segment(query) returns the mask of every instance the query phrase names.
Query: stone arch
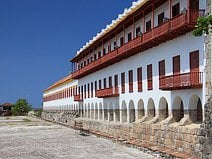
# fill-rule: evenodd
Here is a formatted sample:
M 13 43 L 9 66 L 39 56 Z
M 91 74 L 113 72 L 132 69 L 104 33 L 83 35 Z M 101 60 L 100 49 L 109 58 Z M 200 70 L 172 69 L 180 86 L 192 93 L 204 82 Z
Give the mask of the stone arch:
M 98 105 L 99 104 L 95 103 L 95 107 L 94 112 L 95 110 L 95 115 L 94 119 L 96 119 L 97 121 L 98 117 Z
M 124 101 L 122 101 L 121 112 L 122 122 L 127 122 L 127 109 L 126 102 Z
M 89 118 L 94 119 L 94 105 L 95 104 L 91 103 L 91 117 Z
M 84 117 L 87 117 L 87 108 L 85 103 L 84 105 L 84 110 L 85 114 L 84 112 Z
M 120 113 L 119 104 L 117 103 L 115 103 L 114 107 L 115 121 L 120 121 Z
M 111 101 L 108 106 L 108 117 L 109 121 L 113 121 L 113 103 Z
M 193 94 L 190 99 L 189 102 L 189 118 L 190 118 L 192 122 L 201 122 L 203 121 L 203 117 L 202 104 L 200 97 L 194 94 Z
M 129 112 L 128 110 L 129 114 L 128 117 L 129 115 L 129 121 L 130 123 L 135 122 L 135 108 L 133 100 L 130 100 L 129 105 L 129 110 L 128 108 Z
M 107 122 L 108 118 L 108 112 L 107 103 L 104 103 L 103 111 L 104 113 L 104 120 L 106 120 Z
M 90 103 L 88 103 L 88 113 L 87 117 L 90 118 L 90 111 L 91 113 L 90 108 Z
M 145 117 L 145 114 L 144 103 L 142 99 L 141 98 L 138 102 L 137 113 L 137 118 L 138 120 L 142 118 L 144 115 Z
M 152 98 L 149 98 L 147 106 L 147 115 L 149 119 L 153 119 L 151 118 L 155 117 L 155 106 L 154 102 Z
M 103 118 L 103 112 L 102 103 L 99 103 L 99 120 L 102 120 Z
M 173 104 L 172 108 L 173 107 L 172 111 L 173 115 L 173 117 L 177 123 L 178 122 L 184 117 L 184 104 L 182 98 L 179 96 L 176 96 L 174 99 Z
M 168 105 L 168 103 L 165 97 L 162 97 L 159 102 L 159 120 L 161 121 L 167 118 L 168 118 L 169 114 Z

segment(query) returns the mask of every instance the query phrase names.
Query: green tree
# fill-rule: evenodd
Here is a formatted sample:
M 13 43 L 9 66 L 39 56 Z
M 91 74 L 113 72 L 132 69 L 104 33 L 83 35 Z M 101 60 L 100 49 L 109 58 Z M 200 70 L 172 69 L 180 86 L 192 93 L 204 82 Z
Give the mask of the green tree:
M 198 36 L 203 36 L 201 35 L 206 34 L 208 35 L 211 31 L 212 33 L 211 29 L 212 29 L 211 25 L 212 27 L 212 15 L 208 15 L 210 16 L 202 17 L 198 18 L 196 26 L 195 25 L 196 29 L 193 31 L 193 35 Z
M 20 115 L 27 115 L 27 114 L 31 109 L 31 105 L 29 105 L 26 99 L 21 99 L 17 100 L 12 109 L 12 114 L 17 116 Z

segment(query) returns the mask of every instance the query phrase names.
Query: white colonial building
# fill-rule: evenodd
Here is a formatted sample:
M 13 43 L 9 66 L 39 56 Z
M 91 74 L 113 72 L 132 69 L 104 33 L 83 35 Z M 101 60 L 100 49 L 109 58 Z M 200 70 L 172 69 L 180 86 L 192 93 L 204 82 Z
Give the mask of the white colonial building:
M 63 112 L 69 110 L 74 110 L 76 106 L 79 103 L 74 101 L 74 95 L 76 94 L 77 82 L 76 80 L 72 80 L 72 76 L 71 74 L 58 81 L 45 90 L 43 96 L 43 110 L 45 111 L 49 111 L 58 112 L 56 111 Z
M 205 120 L 204 111 L 204 105 L 206 102 L 206 76 L 206 62 L 204 42 L 204 37 L 196 37 L 192 35 L 198 17 L 203 16 L 206 8 L 206 0 L 139 0 L 133 3 L 129 9 L 125 9 L 123 14 L 118 15 L 118 18 L 111 23 L 77 52 L 76 56 L 71 59 L 72 65 L 72 74 L 56 83 L 44 91 L 44 103 L 43 107 L 47 114 L 71 111 L 78 112 L 83 123 L 92 130 L 96 130 L 129 140 L 132 138 L 137 139 L 143 143 L 149 143 L 167 147 L 179 151 L 183 151 L 191 153 L 195 152 L 199 155 L 202 150 L 198 145 L 202 143 L 200 136 L 200 124 Z
M 126 122 L 130 123 L 139 121 L 141 122 L 150 121 L 153 123 L 164 121 L 171 122 L 177 122 L 182 125 L 190 123 L 196 123 L 201 122 L 204 118 L 203 109 L 205 89 L 204 58 L 204 37 L 195 37 L 191 34 L 195 27 L 196 21 L 199 16 L 203 16 L 206 5 L 206 0 L 140 0 L 133 3 L 129 9 L 125 9 L 123 14 L 118 15 L 118 18 L 99 33 L 77 52 L 76 56 L 70 60 L 73 64 L 72 74 L 68 79 L 50 87 L 44 93 L 44 109 L 49 110 L 77 110 L 82 117 L 98 120 L 111 121 L 123 123 Z M 68 93 L 72 86 L 75 93 Z

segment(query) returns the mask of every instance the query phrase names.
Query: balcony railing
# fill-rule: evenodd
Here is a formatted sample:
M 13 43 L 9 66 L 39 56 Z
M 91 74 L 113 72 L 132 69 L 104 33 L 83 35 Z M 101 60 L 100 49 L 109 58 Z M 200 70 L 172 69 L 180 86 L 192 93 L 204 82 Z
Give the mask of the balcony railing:
M 165 90 L 175 90 L 186 89 L 190 89 L 201 88 L 202 86 L 203 77 L 203 73 L 201 72 L 187 72 L 189 73 L 185 73 L 172 75 L 161 77 L 160 76 L 159 83 L 160 89 Z
M 83 101 L 83 100 L 80 95 L 74 95 L 74 101 Z
M 90 73 L 97 71 L 102 68 L 106 67 L 123 59 L 150 48 L 158 45 L 161 43 L 169 40 L 189 32 L 195 28 L 195 24 L 199 16 L 203 16 L 204 14 L 204 10 L 189 10 L 165 22 L 145 33 L 143 35 L 132 40 L 118 48 L 110 52 L 86 66 L 78 70 L 77 70 L 72 74 L 73 78 L 80 78 Z
M 114 97 L 119 96 L 119 91 L 118 87 L 110 87 L 112 88 L 107 88 L 99 90 L 96 91 L 96 97 L 101 98 Z

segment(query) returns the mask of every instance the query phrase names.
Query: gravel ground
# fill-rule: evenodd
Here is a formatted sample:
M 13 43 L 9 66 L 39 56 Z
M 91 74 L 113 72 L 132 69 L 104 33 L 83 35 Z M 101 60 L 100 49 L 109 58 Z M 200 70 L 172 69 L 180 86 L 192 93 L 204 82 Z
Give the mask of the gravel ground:
M 37 119 L 29 117 L 0 117 L 0 159 L 153 159 L 157 157 L 155 157 L 144 153 L 136 149 L 117 144 L 105 139 L 90 135 L 88 136 L 82 136 L 76 131 L 69 128 L 51 123 Z

